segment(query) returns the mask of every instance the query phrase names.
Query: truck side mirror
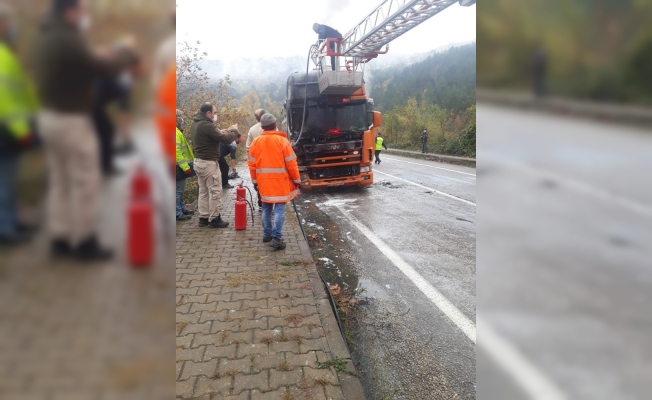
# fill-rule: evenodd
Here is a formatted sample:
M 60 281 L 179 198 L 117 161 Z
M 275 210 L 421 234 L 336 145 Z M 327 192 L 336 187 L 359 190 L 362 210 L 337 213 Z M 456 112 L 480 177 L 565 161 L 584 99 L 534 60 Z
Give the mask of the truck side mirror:
M 373 114 L 373 126 L 377 128 L 378 127 L 382 126 L 382 115 L 380 112 L 376 111 L 374 111 Z

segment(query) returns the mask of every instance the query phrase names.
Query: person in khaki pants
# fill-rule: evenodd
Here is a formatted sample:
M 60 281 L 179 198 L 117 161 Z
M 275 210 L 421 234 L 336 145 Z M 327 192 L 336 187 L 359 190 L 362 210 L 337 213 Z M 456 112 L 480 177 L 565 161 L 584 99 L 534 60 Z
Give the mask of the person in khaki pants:
M 116 49 L 105 48 L 100 53 L 91 49 L 86 41 L 85 32 L 89 27 L 89 17 L 86 0 L 52 0 L 51 10 L 38 30 L 32 50 L 36 88 L 42 103 L 42 110 L 38 116 L 38 130 L 42 138 L 48 165 L 49 185 L 47 214 L 52 256 L 57 257 L 71 256 L 83 261 L 106 260 L 112 256 L 112 252 L 101 247 L 97 237 L 101 180 L 98 140 L 91 119 L 93 100 L 93 83 L 97 76 L 117 77 L 134 59 L 133 44 L 125 41 Z
M 224 130 L 219 130 L 214 124 L 217 120 L 217 110 L 215 106 L 209 103 L 204 103 L 198 113 L 194 116 L 190 131 L 195 156 L 194 167 L 198 180 L 199 192 L 198 199 L 199 227 L 207 226 L 211 228 L 226 228 L 229 224 L 221 219 L 220 211 L 222 191 L 221 172 L 218 165 L 219 151 L 219 143 L 231 144 L 239 134 L 237 125 Z

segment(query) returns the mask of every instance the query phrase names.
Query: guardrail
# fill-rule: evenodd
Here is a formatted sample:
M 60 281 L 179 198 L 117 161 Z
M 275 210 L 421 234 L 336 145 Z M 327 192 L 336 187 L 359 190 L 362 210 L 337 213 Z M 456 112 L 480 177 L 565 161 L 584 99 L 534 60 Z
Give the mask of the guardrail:
M 407 157 L 422 159 L 430 161 L 434 161 L 452 164 L 467 166 L 475 168 L 476 166 L 476 159 L 474 158 L 462 157 L 429 153 L 423 153 L 414 151 L 410 151 L 394 149 L 383 150 L 383 153 L 393 155 L 397 155 Z
M 476 101 L 500 104 L 521 108 L 541 110 L 559 114 L 573 115 L 587 117 L 602 120 L 643 124 L 652 124 L 652 108 L 648 107 L 633 105 L 624 105 L 576 100 L 554 97 L 536 98 L 533 94 L 523 93 L 507 92 L 478 88 L 476 91 Z

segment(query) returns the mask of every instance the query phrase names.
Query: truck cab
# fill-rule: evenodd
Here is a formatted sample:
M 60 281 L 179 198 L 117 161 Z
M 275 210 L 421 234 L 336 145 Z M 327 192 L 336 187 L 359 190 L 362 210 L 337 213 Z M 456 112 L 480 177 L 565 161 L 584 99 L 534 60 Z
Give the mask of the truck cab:
M 317 72 L 304 73 L 294 72 L 287 80 L 287 99 L 284 106 L 282 126 L 293 146 L 296 153 L 303 189 L 314 189 L 341 186 L 353 186 L 364 187 L 373 184 L 372 164 L 376 137 L 376 129 L 381 123 L 380 113 L 373 111 L 373 100 L 366 97 L 364 85 L 349 95 L 320 94 Z M 305 106 L 305 121 L 301 132 Z

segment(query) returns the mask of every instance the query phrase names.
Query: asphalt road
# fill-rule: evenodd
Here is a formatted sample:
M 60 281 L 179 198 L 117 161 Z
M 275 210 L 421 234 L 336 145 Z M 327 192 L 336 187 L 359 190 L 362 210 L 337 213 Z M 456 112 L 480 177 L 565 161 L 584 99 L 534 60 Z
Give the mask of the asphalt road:
M 474 399 L 476 394 L 475 307 L 475 256 L 476 248 L 475 169 L 471 168 L 381 154 L 382 163 L 374 168 L 374 184 L 368 189 L 304 193 L 296 200 L 308 235 L 318 235 L 317 244 L 312 247 L 317 259 L 322 258 L 322 275 L 330 282 L 335 282 L 349 290 L 359 286 L 363 292 L 356 297 L 367 300 L 353 312 L 357 327 L 351 335 L 353 353 L 369 399 L 383 398 L 406 399 Z
M 652 166 L 652 134 L 642 129 L 504 108 L 479 103 L 477 109 L 478 138 L 477 142 L 478 204 L 477 288 L 478 298 L 478 399 L 520 399 L 525 398 L 558 399 L 647 399 L 652 391 L 652 343 L 649 339 L 652 326 L 652 245 L 652 186 L 649 179 Z

